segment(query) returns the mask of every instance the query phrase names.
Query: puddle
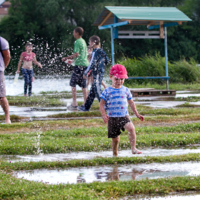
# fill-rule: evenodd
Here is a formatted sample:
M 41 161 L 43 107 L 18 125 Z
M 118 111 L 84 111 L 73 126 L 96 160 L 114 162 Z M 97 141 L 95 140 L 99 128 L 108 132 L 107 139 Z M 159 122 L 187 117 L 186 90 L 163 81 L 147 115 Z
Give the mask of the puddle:
M 33 181 L 37 181 L 52 184 L 67 183 L 71 184 L 78 183 L 84 183 L 82 182 L 90 183 L 96 181 L 103 182 L 111 180 L 119 180 L 123 181 L 132 180 L 150 179 L 165 178 L 171 176 L 195 176 L 200 175 L 200 170 L 198 162 L 183 162 L 179 163 L 166 163 L 162 164 L 160 163 L 142 164 L 134 165 L 136 164 L 129 165 L 109 166 L 87 167 L 80 168 L 60 169 L 52 170 L 48 169 L 32 170 L 20 171 L 16 171 L 12 174 L 18 178 L 22 178 Z
M 17 156 L 9 155 L 0 155 L 0 159 L 11 162 L 29 162 L 50 161 L 64 161 L 74 159 L 92 159 L 98 157 L 112 157 L 112 151 L 110 150 L 111 151 L 93 152 L 84 152 L 56 154 L 50 154 L 30 155 L 15 155 Z M 159 148 L 153 149 L 150 148 L 146 149 L 142 149 L 143 154 L 135 155 L 131 154 L 131 150 L 123 150 L 119 151 L 119 157 L 134 157 L 155 156 L 162 156 L 177 155 L 181 155 L 191 153 L 200 153 L 200 147 L 195 147 L 195 149 L 188 149 L 190 148 L 184 149 L 185 148 L 177 149 L 163 149 Z
M 72 111 L 67 110 L 66 106 L 64 107 L 45 107 L 41 108 L 29 107 L 25 107 L 9 106 L 9 111 L 10 115 L 15 115 L 23 117 L 42 117 L 55 114 L 71 112 Z M 4 115 L 4 113 L 0 106 L 0 115 Z
M 192 97 L 191 96 L 199 97 L 200 95 L 200 93 L 187 93 L 185 94 L 176 94 L 175 98 L 182 97 L 190 97 L 188 96 Z
M 123 200 L 199 200 L 200 198 L 200 194 L 198 193 L 192 192 L 189 192 L 185 193 L 177 193 L 169 195 L 164 195 L 156 196 L 158 195 L 152 196 L 146 196 L 142 197 L 138 195 L 139 196 L 129 197 L 125 197 L 120 199 Z
M 58 75 L 52 76 L 47 75 L 45 76 L 35 76 L 35 80 L 33 83 L 32 91 L 34 94 L 38 94 L 43 91 L 47 92 L 50 91 L 59 91 L 57 92 L 66 91 L 71 91 L 71 87 L 69 84 L 71 75 L 65 75 L 67 76 L 62 75 Z M 9 96 L 23 95 L 24 81 L 22 78 L 22 74 L 20 72 L 20 75 L 17 84 L 14 85 L 14 76 L 5 76 L 6 94 Z M 107 77 L 104 77 L 104 82 L 109 82 L 109 77 L 105 76 Z M 81 90 L 83 89 L 78 86 L 77 85 L 77 90 Z
M 137 101 L 134 103 L 139 104 L 152 107 L 155 108 L 170 108 L 178 106 L 176 105 L 181 105 L 185 103 L 185 101 L 149 101 L 141 102 L 143 101 L 139 102 L 141 101 Z
M 70 76 L 62 76 L 58 77 L 54 76 L 40 76 L 40 78 L 35 77 L 35 81 L 33 83 L 32 91 L 34 94 L 38 94 L 43 91 L 47 92 L 48 91 L 56 91 L 60 92 L 65 90 L 66 91 L 71 91 L 71 88 L 69 84 Z M 13 96 L 18 95 L 22 95 L 23 93 L 24 83 L 24 79 L 23 81 L 22 76 L 20 73 L 20 76 L 16 85 L 13 84 L 14 78 L 14 76 L 5 76 L 5 80 L 6 88 L 7 95 Z M 77 90 L 81 90 L 81 88 L 77 86 Z

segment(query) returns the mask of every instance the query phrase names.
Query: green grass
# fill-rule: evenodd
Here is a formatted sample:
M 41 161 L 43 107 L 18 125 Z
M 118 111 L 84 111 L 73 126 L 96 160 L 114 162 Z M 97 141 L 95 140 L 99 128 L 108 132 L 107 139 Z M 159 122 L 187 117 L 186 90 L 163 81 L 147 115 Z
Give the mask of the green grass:
M 59 130 L 52 130 L 44 132 L 43 131 L 43 135 L 53 136 L 58 137 L 80 137 L 78 138 L 87 137 L 105 137 L 105 136 L 107 132 L 107 126 L 103 127 L 97 127 L 83 128 L 79 128 L 68 130 L 63 129 Z M 146 134 L 165 133 L 174 133 L 172 134 L 181 133 L 187 133 L 200 132 L 200 123 L 193 123 L 189 124 L 182 124 L 174 126 L 164 126 L 160 127 L 156 126 L 150 127 L 151 126 L 137 127 L 136 130 L 136 134 L 139 135 Z M 121 135 L 127 135 L 127 131 L 121 133 Z
M 153 116 L 162 115 L 184 115 L 195 114 L 199 114 L 200 112 L 200 108 L 196 108 L 196 107 L 192 109 L 191 107 L 185 107 L 177 109 L 175 108 L 170 108 L 154 109 L 148 106 L 141 105 L 137 105 L 137 109 L 140 114 L 143 115 L 155 115 Z M 90 112 L 78 112 L 64 113 L 52 115 L 48 115 L 47 118 L 59 118 L 78 117 L 101 117 L 101 114 L 98 107 L 95 104 L 94 106 Z M 129 107 L 129 114 L 132 115 L 133 115 L 133 113 L 131 109 Z
M 126 68 L 129 76 L 165 76 L 165 58 L 163 57 L 158 53 L 154 56 L 150 56 L 146 55 L 143 57 L 138 59 L 134 58 L 123 58 L 119 60 L 118 59 L 118 63 L 124 65 Z M 199 76 L 200 78 L 200 68 L 198 67 L 196 62 L 192 59 L 191 58 L 189 62 L 184 59 L 171 63 L 169 60 L 168 62 L 168 69 L 171 83 L 195 83 L 200 81 Z M 127 83 L 140 83 L 138 84 L 147 83 L 162 83 L 163 81 L 159 79 L 154 79 L 146 80 L 142 79 L 144 80 L 127 80 Z
M 62 106 L 67 104 L 65 103 L 60 100 L 56 98 L 50 98 L 52 97 L 47 95 L 45 96 L 41 95 L 43 96 L 33 96 L 29 97 L 19 96 L 7 96 L 8 102 L 9 100 L 9 105 L 14 106 L 38 106 L 36 107 L 43 106 Z
M 39 148 L 43 153 L 59 153 L 85 151 L 98 151 L 107 150 L 111 148 L 111 140 L 107 138 L 107 132 L 105 129 L 105 136 L 85 137 L 79 137 L 69 136 L 62 133 L 60 134 L 43 133 L 41 132 L 25 134 L 7 134 L 0 135 L 0 154 L 10 155 L 10 154 L 14 155 L 21 154 L 19 155 L 28 154 L 37 154 Z M 141 148 L 144 147 L 170 147 L 183 145 L 196 144 L 200 143 L 200 132 L 185 134 L 186 133 L 172 134 L 164 134 L 160 133 L 152 134 L 145 134 L 137 136 L 137 147 Z M 130 148 L 129 140 L 128 139 L 128 135 L 122 135 L 120 139 L 119 149 L 125 149 Z
M 16 115 L 10 115 L 11 122 L 19 122 L 24 120 L 28 120 L 29 118 L 28 117 L 24 117 Z M 5 119 L 5 115 L 0 115 L 0 121 L 4 121 Z

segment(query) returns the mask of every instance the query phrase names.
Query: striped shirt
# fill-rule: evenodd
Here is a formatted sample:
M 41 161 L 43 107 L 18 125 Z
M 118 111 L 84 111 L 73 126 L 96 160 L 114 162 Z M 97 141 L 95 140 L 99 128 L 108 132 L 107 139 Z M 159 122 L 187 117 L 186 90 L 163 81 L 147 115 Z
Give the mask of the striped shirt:
M 103 92 L 100 98 L 102 98 L 106 103 L 106 107 L 107 113 L 109 117 L 123 117 L 127 115 L 128 115 L 128 101 L 126 100 L 130 100 L 132 99 L 132 95 L 129 89 L 123 86 L 122 87 L 117 89 L 110 86 L 111 87 L 106 88 Z

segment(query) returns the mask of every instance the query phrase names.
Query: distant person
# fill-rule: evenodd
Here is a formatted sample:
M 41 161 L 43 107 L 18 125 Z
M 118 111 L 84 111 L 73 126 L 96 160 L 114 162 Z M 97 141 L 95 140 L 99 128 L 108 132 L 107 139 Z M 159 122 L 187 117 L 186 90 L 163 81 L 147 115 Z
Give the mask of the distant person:
M 93 82 L 92 71 L 93 70 L 90 70 L 87 75 L 87 85 L 86 83 L 87 92 L 88 94 L 88 89 L 89 83 L 91 86 Z M 92 49 L 89 45 L 87 48 L 88 61 L 90 62 L 91 61 L 91 57 L 93 49 L 93 47 Z M 104 82 L 102 81 L 101 85 L 104 87 L 105 90 L 106 86 Z
M 128 112 L 128 104 L 137 117 L 142 121 L 144 120 L 144 117 L 138 113 L 130 91 L 129 89 L 123 86 L 124 80 L 128 78 L 126 68 L 121 65 L 117 64 L 113 66 L 112 66 L 110 71 L 110 75 L 109 76 L 112 81 L 112 85 L 104 90 L 101 96 L 100 107 L 100 111 L 104 121 L 106 124 L 108 121 L 108 138 L 112 138 L 112 144 L 113 156 L 118 156 L 118 149 L 120 138 L 121 130 L 127 130 L 129 134 L 129 139 L 131 147 L 131 150 L 133 154 L 141 154 L 142 152 L 136 149 L 136 137 L 135 128 L 133 124 L 130 120 Z M 105 106 L 106 106 L 107 114 L 106 114 L 105 110 Z
M 84 32 L 83 28 L 79 27 L 78 27 L 74 29 L 73 34 L 73 35 L 76 40 L 74 44 L 74 47 L 73 54 L 69 56 L 65 57 L 62 58 L 62 61 L 66 61 L 68 59 L 73 59 L 75 60 L 75 64 L 72 75 L 70 81 L 70 85 L 72 89 L 72 96 L 73 100 L 72 104 L 68 107 L 68 109 L 73 110 L 77 110 L 78 104 L 77 105 L 76 92 L 76 85 L 79 85 L 82 89 L 84 99 L 84 103 L 87 97 L 86 79 L 83 79 L 83 74 L 89 64 L 87 57 L 87 46 L 85 41 L 82 37 Z
M 8 65 L 10 61 L 11 57 L 10 58 L 9 44 L 7 40 L 2 37 L 0 37 L 0 103 L 3 110 L 5 114 L 5 122 L 6 124 L 10 124 L 11 123 L 9 113 L 9 104 L 6 97 L 6 91 L 5 84 L 4 71 Z
M 18 65 L 18 67 L 16 73 L 20 73 L 20 68 L 23 61 L 22 69 L 22 73 L 24 78 L 24 96 L 27 96 L 27 88 L 28 90 L 28 96 L 31 96 L 32 94 L 32 89 L 33 71 L 33 63 L 41 68 L 42 68 L 42 65 L 38 62 L 37 62 L 36 58 L 36 54 L 32 52 L 33 48 L 33 44 L 31 42 L 27 42 L 25 46 L 25 52 L 21 53 L 20 58 Z
M 103 78 L 105 71 L 105 66 L 108 64 L 109 60 L 105 52 L 100 47 L 100 39 L 98 36 L 94 35 L 95 36 L 90 37 L 89 42 L 91 48 L 92 46 L 93 50 L 90 63 L 88 67 L 84 73 L 83 78 L 86 79 L 89 71 L 91 70 L 93 79 L 92 86 L 91 86 L 89 94 L 86 100 L 84 105 L 78 107 L 78 110 L 83 111 L 89 111 L 96 96 L 98 100 L 100 103 L 100 96 L 102 92 L 101 90 L 101 86 Z

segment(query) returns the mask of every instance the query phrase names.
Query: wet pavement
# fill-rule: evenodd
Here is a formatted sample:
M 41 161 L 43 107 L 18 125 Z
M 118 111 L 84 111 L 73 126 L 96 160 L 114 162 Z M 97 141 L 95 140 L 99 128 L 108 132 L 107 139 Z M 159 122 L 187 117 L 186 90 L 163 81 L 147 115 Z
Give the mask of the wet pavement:
M 71 104 L 72 100 L 73 99 L 62 99 L 62 100 L 66 105 L 67 106 L 57 107 L 23 107 L 13 106 L 9 106 L 9 111 L 10 115 L 15 115 L 23 117 L 45 117 L 49 115 L 59 114 L 64 113 L 68 113 L 73 111 L 70 110 L 66 108 Z M 4 113 L 1 107 L 0 108 L 0 115 L 4 115 Z M 77 102 L 82 101 L 84 100 L 81 98 L 77 98 Z
M 182 193 L 184 192 L 180 193 L 182 192 L 178 193 L 177 193 L 169 195 L 152 196 L 148 196 L 142 195 L 145 197 L 138 196 L 140 195 L 132 197 L 126 197 L 120 199 L 122 200 L 198 200 L 200 199 L 200 195 L 198 191 L 197 193 L 195 192 L 188 192 Z
M 36 78 L 33 84 L 33 93 L 38 95 L 42 91 L 48 92 L 49 91 L 59 91 L 57 92 L 66 91 L 71 91 L 71 87 L 69 85 L 70 76 L 55 77 L 45 76 L 38 79 Z M 48 107 L 39 108 L 33 107 L 24 107 L 10 106 L 10 115 L 15 115 L 25 117 L 45 117 L 49 115 L 72 112 L 66 109 L 67 105 L 70 105 L 72 101 L 71 97 L 70 99 L 61 99 L 66 105 L 66 106 L 54 108 Z M 141 97 L 133 98 L 136 104 L 140 104 L 154 108 L 172 108 L 185 103 L 187 101 L 177 101 L 169 100 L 167 96 L 163 97 L 161 96 L 147 97 Z M 24 80 L 20 78 L 15 86 L 13 83 L 14 77 L 10 76 L 6 76 L 6 83 L 7 95 L 23 95 L 23 88 Z M 200 92 L 190 91 L 177 91 L 176 97 L 169 97 L 172 98 L 184 97 L 195 96 L 200 96 Z M 78 94 L 77 101 L 83 101 L 83 97 L 78 96 L 83 93 Z M 195 102 L 189 102 L 189 104 L 200 105 L 200 101 Z M 5 114 L 0 106 L 0 116 Z M 81 88 L 77 87 L 77 90 L 81 90 Z
M 54 76 L 43 76 L 39 78 L 35 77 L 35 81 L 32 84 L 32 91 L 34 94 L 38 94 L 43 91 L 47 92 L 50 91 L 59 91 L 57 92 L 66 91 L 71 91 L 71 88 L 69 84 L 70 76 L 60 76 L 62 77 Z M 21 73 L 17 83 L 18 84 L 14 84 L 14 76 L 5 76 L 5 80 L 6 88 L 7 95 L 13 96 L 18 95 L 23 95 L 24 81 L 22 78 L 22 77 Z M 77 86 L 77 89 L 80 90 L 81 88 Z
M 8 155 L 0 155 L 0 159 L 11 162 L 29 162 L 50 161 L 65 161 L 73 159 L 93 159 L 97 157 L 113 157 L 111 149 L 110 151 L 94 152 L 85 152 L 69 153 L 53 154 L 49 154 L 29 155 L 18 155 L 14 156 Z M 131 150 L 123 150 L 119 151 L 119 157 L 134 157 L 155 156 L 164 156 L 177 155 L 181 155 L 191 153 L 200 153 L 200 147 L 196 146 L 198 147 L 189 148 L 169 149 L 160 148 L 152 149 L 154 148 L 140 149 L 144 153 L 140 154 L 131 154 Z
M 16 171 L 12 174 L 18 178 L 23 178 L 28 180 L 35 181 L 44 182 L 49 184 L 70 183 L 68 184 L 82 183 L 87 182 L 85 183 L 90 183 L 95 181 L 102 182 L 113 180 L 120 180 L 122 181 L 147 179 L 154 179 L 170 177 L 175 176 L 196 176 L 200 175 L 200 170 L 198 162 L 183 162 L 179 163 L 163 163 L 165 164 L 160 163 L 142 164 L 134 165 L 136 164 L 107 166 L 89 167 L 76 168 L 62 169 L 55 169 L 57 170 L 44 169 L 34 170 Z

